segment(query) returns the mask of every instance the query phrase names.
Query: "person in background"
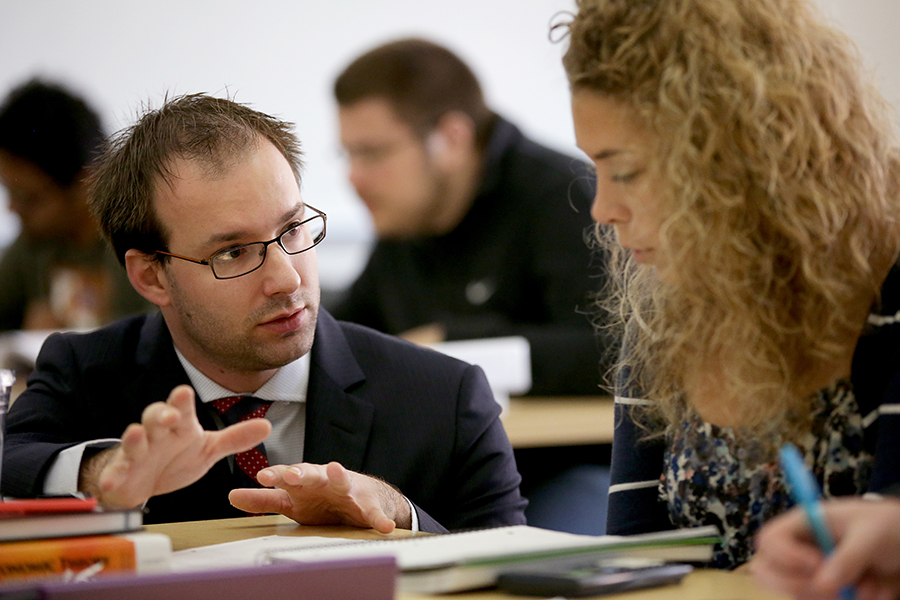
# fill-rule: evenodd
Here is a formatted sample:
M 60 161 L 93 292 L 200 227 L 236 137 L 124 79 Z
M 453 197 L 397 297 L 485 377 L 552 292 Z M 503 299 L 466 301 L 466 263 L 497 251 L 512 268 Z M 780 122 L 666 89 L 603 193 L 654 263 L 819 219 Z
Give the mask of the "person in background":
M 146 523 L 235 517 L 250 513 L 279 512 L 303 524 L 342 523 L 390 532 L 395 526 L 432 532 L 525 523 L 513 454 L 485 376 L 479 368 L 357 325 L 339 322 L 319 307 L 318 267 L 314 248 L 326 234 L 326 214 L 302 201 L 300 191 L 301 153 L 291 125 L 232 101 L 198 94 L 172 98 L 117 136 L 94 167 L 90 204 L 135 289 L 160 309 L 158 313 L 129 317 L 90 333 L 52 335 L 45 342 L 27 386 L 9 410 L 2 473 L 4 494 L 18 497 L 86 492 L 108 507 L 145 506 Z
M 19 216 L 21 227 L 19 236 L 5 251 L 0 259 L 0 330 L 92 328 L 126 315 L 150 310 L 152 306 L 137 294 L 105 244 L 91 216 L 86 202 L 88 165 L 104 140 L 100 119 L 84 100 L 59 85 L 31 80 L 14 89 L 0 107 L 0 182 L 7 189 L 10 209 Z
M 587 315 L 593 294 L 603 286 L 603 271 L 585 242 L 593 184 L 583 162 L 537 144 L 488 107 L 472 69 L 448 49 L 423 39 L 403 39 L 374 48 L 352 61 L 336 78 L 333 91 L 339 107 L 340 138 L 349 163 L 349 179 L 371 215 L 377 239 L 365 269 L 332 311 L 337 317 L 420 343 L 524 335 L 530 347 L 533 395 L 600 394 L 608 364 Z M 523 475 L 523 493 L 529 498 L 528 519 L 531 524 L 584 533 L 602 533 L 603 507 L 595 504 L 606 492 L 608 449 L 578 448 L 570 450 L 517 452 L 517 462 Z M 553 489 L 557 484 L 564 498 L 555 503 Z
M 607 531 L 617 535 L 716 523 L 724 535 L 713 564 L 729 569 L 751 560 L 753 535 L 762 523 L 791 506 L 776 454 L 786 440 L 797 444 L 827 497 L 875 493 L 900 480 L 900 270 L 896 266 L 900 244 L 900 155 L 893 131 L 893 111 L 872 82 L 849 38 L 829 25 L 809 0 L 579 0 L 575 17 L 559 26 L 569 35 L 564 64 L 569 79 L 577 143 L 597 169 L 597 193 L 591 210 L 600 236 L 610 247 L 612 280 L 620 290 L 608 296 L 623 339 L 616 387 L 617 407 Z
M 797 507 L 765 524 L 756 537 L 756 556 L 752 564 L 753 575 L 761 584 L 799 599 L 835 599 L 843 588 L 850 586 L 856 589 L 858 600 L 892 600 L 900 598 L 900 499 L 895 496 L 878 499 L 834 499 L 822 504 L 825 518 L 836 541 L 835 551 L 827 557 L 823 554 L 810 530 L 805 513 Z

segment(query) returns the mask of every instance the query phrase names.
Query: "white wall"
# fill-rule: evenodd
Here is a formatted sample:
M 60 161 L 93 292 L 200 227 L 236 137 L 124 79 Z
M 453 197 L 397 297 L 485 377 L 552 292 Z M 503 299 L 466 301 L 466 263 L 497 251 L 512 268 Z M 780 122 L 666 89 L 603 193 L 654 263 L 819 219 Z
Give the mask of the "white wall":
M 62 81 L 83 94 L 102 113 L 106 130 L 113 131 L 130 123 L 142 102 L 158 106 L 164 95 L 203 91 L 218 94 L 228 90 L 236 99 L 296 123 L 308 159 L 303 189 L 305 199 L 329 213 L 329 238 L 319 251 L 323 286 L 338 287 L 353 277 L 362 260 L 371 229 L 365 212 L 347 183 L 337 137 L 336 114 L 330 91 L 333 78 L 354 56 L 380 42 L 407 35 L 426 36 L 449 46 L 469 62 L 483 83 L 489 103 L 539 140 L 565 151 L 575 152 L 564 74 L 559 61 L 565 45 L 548 41 L 549 24 L 556 13 L 574 8 L 573 0 L 181 0 L 0 0 L 0 96 L 31 75 L 41 75 Z M 900 100 L 900 38 L 895 31 L 900 23 L 900 4 L 895 0 L 818 0 L 857 40 L 870 62 L 877 68 L 890 99 Z M 0 245 L 11 239 L 17 226 L 14 218 L 0 208 Z
M 158 106 L 165 93 L 176 94 L 203 91 L 221 95 L 225 90 L 243 102 L 296 123 L 308 161 L 303 186 L 304 199 L 329 213 L 329 238 L 319 251 L 323 285 L 339 285 L 353 276 L 365 254 L 365 246 L 341 242 L 367 240 L 371 236 L 368 216 L 345 179 L 345 166 L 339 152 L 335 108 L 330 94 L 334 76 L 355 56 L 381 42 L 408 35 L 427 36 L 459 53 L 476 71 L 492 106 L 520 124 L 528 133 L 554 146 L 571 150 L 571 124 L 565 80 L 559 60 L 564 47 L 548 40 L 548 25 L 557 11 L 574 7 L 574 0 L 456 0 L 441 3 L 423 0 L 0 0 L 0 95 L 34 73 L 64 81 L 83 94 L 101 111 L 110 132 L 129 124 L 139 106 L 148 100 Z M 0 222 L 10 224 L 8 214 Z M 15 232 L 7 226 L 6 237 Z
M 833 22 L 849 34 L 859 47 L 869 67 L 873 69 L 881 83 L 884 94 L 895 106 L 900 107 L 900 36 L 897 31 L 900 26 L 900 3 L 896 0 L 818 0 L 818 4 L 833 18 Z

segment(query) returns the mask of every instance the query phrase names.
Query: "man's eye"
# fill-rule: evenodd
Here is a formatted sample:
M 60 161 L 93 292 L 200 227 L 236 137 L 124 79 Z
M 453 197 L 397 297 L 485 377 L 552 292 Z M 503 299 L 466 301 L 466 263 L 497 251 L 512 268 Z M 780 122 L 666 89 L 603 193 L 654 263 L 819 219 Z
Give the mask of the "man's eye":
M 382 160 L 385 154 L 384 150 L 379 148 L 372 148 L 370 149 L 361 150 L 358 154 L 358 157 L 362 160 L 366 162 L 378 162 Z
M 366 163 L 375 163 L 380 162 L 387 158 L 394 148 L 394 144 L 385 144 L 381 145 L 358 147 L 348 151 L 349 157 Z
M 224 250 L 215 255 L 215 260 L 221 262 L 228 262 L 236 260 L 246 256 L 248 249 L 246 246 L 242 246 Z
M 300 234 L 302 223 L 300 222 L 294 222 L 288 226 L 282 235 L 286 238 L 290 238 L 295 237 Z

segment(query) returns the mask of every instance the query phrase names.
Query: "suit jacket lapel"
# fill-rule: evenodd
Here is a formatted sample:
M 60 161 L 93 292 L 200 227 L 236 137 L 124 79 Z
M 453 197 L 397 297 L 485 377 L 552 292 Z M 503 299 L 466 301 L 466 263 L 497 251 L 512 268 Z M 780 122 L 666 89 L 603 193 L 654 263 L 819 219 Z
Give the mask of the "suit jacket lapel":
M 339 324 L 328 312 L 320 309 L 311 359 L 310 381 L 307 396 L 306 427 L 304 458 L 306 462 L 323 463 L 334 460 L 353 470 L 362 469 L 374 414 L 374 406 L 368 401 L 347 392 L 350 387 L 364 381 L 365 377 Z M 148 317 L 141 330 L 141 337 L 135 357 L 137 363 L 143 366 L 143 374 L 133 381 L 132 388 L 137 397 L 147 398 L 149 402 L 164 401 L 175 386 L 190 382 L 175 354 L 170 334 L 160 313 Z M 214 430 L 216 426 L 211 415 L 197 400 L 197 414 L 203 429 Z
M 190 385 L 190 381 L 175 353 L 172 339 L 161 313 L 158 312 L 147 317 L 140 334 L 140 342 L 137 348 L 135 358 L 137 364 L 142 366 L 143 375 L 134 381 L 134 389 L 139 393 L 139 397 L 147 398 L 151 402 L 166 400 L 174 387 L 184 384 Z M 195 402 L 197 414 L 202 427 L 207 430 L 215 430 L 217 427 L 210 413 L 197 398 Z
M 352 470 L 363 470 L 365 454 L 374 415 L 374 407 L 370 401 L 358 397 L 346 391 L 352 386 L 365 380 L 364 374 L 356 359 L 340 326 L 329 313 L 320 309 L 314 344 L 312 349 L 310 378 L 307 399 L 306 426 L 304 461 L 322 464 L 333 460 Z

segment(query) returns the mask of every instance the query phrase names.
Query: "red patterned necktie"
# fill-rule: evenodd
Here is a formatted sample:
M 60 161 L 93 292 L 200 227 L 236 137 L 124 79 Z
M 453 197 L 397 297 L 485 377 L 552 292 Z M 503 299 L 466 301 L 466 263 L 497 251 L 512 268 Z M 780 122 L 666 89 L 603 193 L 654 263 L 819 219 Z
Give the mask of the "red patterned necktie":
M 211 403 L 221 417 L 225 426 L 255 418 L 263 418 L 271 405 L 271 401 L 260 400 L 251 396 L 234 396 L 215 400 Z M 242 487 L 259 487 L 256 477 L 259 471 L 269 466 L 264 446 L 260 444 L 252 449 L 235 454 L 235 462 L 242 472 L 249 478 L 250 484 Z

